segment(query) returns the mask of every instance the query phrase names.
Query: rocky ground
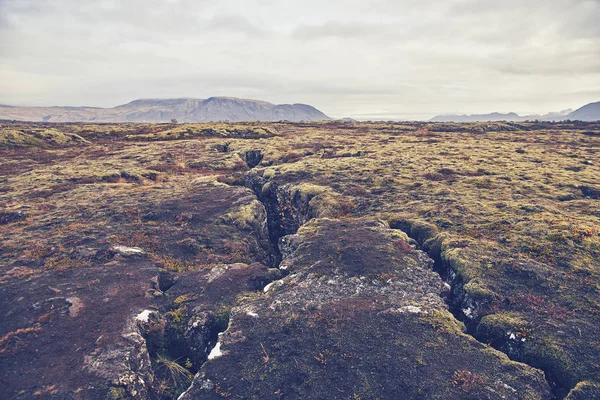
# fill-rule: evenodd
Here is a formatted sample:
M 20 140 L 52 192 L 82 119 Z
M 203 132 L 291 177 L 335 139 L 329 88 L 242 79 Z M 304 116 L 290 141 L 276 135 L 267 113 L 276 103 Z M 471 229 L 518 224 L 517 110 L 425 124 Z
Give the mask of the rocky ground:
M 205 398 L 276 399 L 589 399 L 600 398 L 600 158 L 600 125 L 591 123 L 396 124 L 331 122 L 306 124 L 161 124 L 135 125 L 2 123 L 0 131 L 0 391 L 12 399 L 201 399 Z

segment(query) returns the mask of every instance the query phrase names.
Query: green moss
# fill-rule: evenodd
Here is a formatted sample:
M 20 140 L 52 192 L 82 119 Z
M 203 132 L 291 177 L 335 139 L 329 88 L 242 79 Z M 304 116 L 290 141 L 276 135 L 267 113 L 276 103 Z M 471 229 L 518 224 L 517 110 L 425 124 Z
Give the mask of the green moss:
M 401 219 L 393 218 L 388 222 L 393 229 L 400 229 L 407 233 L 412 238 L 416 240 L 421 244 L 434 237 L 438 234 L 438 230 L 437 226 L 423 219 Z
M 111 387 L 108 392 L 107 397 L 108 400 L 120 400 L 125 398 L 126 396 L 126 392 L 124 388 L 118 387 Z
M 498 339 L 506 338 L 509 332 L 514 333 L 516 337 L 521 333 L 525 333 L 529 331 L 529 325 L 519 314 L 513 313 L 499 313 L 485 316 L 479 322 L 475 335 L 481 341 L 488 343 Z
M 447 334 L 458 335 L 462 335 L 466 332 L 466 328 L 464 324 L 456 319 L 453 315 L 446 311 L 440 310 L 431 310 L 427 313 L 420 317 L 421 321 L 425 322 L 426 324 L 430 325 L 440 333 Z
M 462 249 L 458 248 L 444 248 L 441 255 L 442 261 L 459 276 L 462 278 L 464 282 L 468 282 L 472 279 L 479 275 L 479 271 L 474 262 L 467 258 L 462 256 Z
M 125 135 L 123 139 L 134 141 L 164 141 L 173 140 L 192 139 L 202 137 L 236 138 L 243 139 L 255 139 L 272 137 L 278 134 L 276 130 L 272 127 L 235 124 L 206 123 L 204 124 L 184 124 L 174 127 L 149 133 L 136 133 Z
M 236 224 L 241 229 L 252 229 L 257 227 L 262 222 L 258 219 L 261 215 L 266 218 L 263 205 L 257 199 L 248 204 L 242 205 L 233 211 L 229 213 L 224 217 L 225 221 L 230 221 Z
M 543 338 L 530 342 L 526 342 L 524 360 L 529 364 L 546 372 L 547 376 L 552 380 L 567 388 L 575 386 L 577 381 L 574 363 L 567 352 L 551 339 L 547 338 Z
M 465 284 L 464 289 L 468 296 L 477 302 L 481 302 L 489 304 L 496 298 L 499 297 L 492 290 L 488 289 L 481 279 L 475 278 Z
M 600 399 L 600 382 L 586 381 L 582 381 L 577 384 L 569 393 L 565 399 L 566 400 L 581 400 Z
M 445 233 L 440 233 L 429 239 L 424 242 L 422 246 L 424 250 L 428 253 L 431 258 L 441 260 L 442 250 L 443 243 L 449 241 L 449 234 Z
M 302 202 L 306 202 L 315 197 L 322 194 L 331 192 L 330 188 L 324 186 L 307 183 L 302 183 L 293 187 L 292 197 L 299 195 Z
M 182 324 L 186 321 L 188 314 L 188 310 L 187 306 L 182 306 L 172 311 L 167 312 L 167 315 L 171 317 L 172 322 L 177 325 L 181 325 Z M 182 303 L 177 303 L 180 304 Z
M 54 129 L 36 128 L 22 129 L 22 130 L 3 128 L 0 127 L 0 148 L 5 147 L 11 148 L 28 147 L 38 147 L 43 148 L 60 146 L 84 144 L 88 141 L 76 134 L 68 134 Z

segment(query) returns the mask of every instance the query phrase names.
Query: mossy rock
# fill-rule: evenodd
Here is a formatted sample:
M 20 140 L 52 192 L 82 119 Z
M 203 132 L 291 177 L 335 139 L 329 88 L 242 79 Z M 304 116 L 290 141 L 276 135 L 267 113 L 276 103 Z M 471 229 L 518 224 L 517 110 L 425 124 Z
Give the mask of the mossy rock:
M 499 297 L 494 291 L 490 290 L 482 280 L 477 278 L 474 278 L 464 285 L 463 289 L 464 289 L 466 295 L 471 299 L 480 304 L 489 304 Z
M 591 381 L 582 381 L 577 384 L 569 393 L 565 399 L 566 400 L 585 400 L 600 399 L 600 383 Z
M 76 134 L 68 134 L 55 129 L 38 128 L 18 130 L 12 129 L 0 128 L 0 148 L 18 148 L 31 147 L 46 148 L 86 144 L 88 141 L 82 137 Z
M 449 247 L 447 248 L 444 244 L 441 256 L 442 262 L 451 270 L 465 282 L 467 283 L 479 275 L 479 269 L 476 265 L 476 263 L 467 258 L 462 255 L 462 249 Z
M 524 361 L 535 367 L 545 371 L 548 378 L 567 390 L 576 385 L 577 381 L 576 361 L 571 358 L 569 354 L 551 339 L 543 338 L 529 342 L 527 342 L 524 348 Z
M 485 316 L 481 319 L 477 327 L 475 335 L 479 340 L 487 343 L 491 343 L 496 340 L 505 340 L 511 333 L 521 331 L 529 327 L 529 324 L 519 315 L 515 313 L 498 313 Z
M 438 229 L 436 225 L 421 219 L 398 219 L 393 218 L 389 222 L 391 229 L 400 229 L 407 233 L 412 238 L 418 241 L 422 245 L 428 240 L 434 237 L 438 234 Z

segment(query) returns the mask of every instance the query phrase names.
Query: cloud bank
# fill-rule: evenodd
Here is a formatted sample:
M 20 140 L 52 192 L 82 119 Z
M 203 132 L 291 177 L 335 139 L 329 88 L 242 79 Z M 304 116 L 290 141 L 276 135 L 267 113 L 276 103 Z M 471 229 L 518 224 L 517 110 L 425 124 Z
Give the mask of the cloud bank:
M 335 117 L 349 116 L 362 119 L 428 118 L 436 114 L 452 112 L 474 113 L 515 111 L 524 114 L 575 108 L 600 98 L 600 0 L 540 0 L 495 2 L 480 0 L 372 0 L 293 1 L 289 0 L 143 0 L 82 2 L 77 0 L 0 0 L 0 103 L 18 105 L 75 105 L 112 106 L 142 97 L 206 97 L 220 95 L 253 98 L 279 103 L 290 102 L 308 103 Z

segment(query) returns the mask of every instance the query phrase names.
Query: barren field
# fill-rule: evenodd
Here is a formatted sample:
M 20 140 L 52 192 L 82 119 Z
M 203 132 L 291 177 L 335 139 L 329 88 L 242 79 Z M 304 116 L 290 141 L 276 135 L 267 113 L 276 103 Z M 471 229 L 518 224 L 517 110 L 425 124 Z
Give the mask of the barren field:
M 6 399 L 442 399 L 600 399 L 600 123 L 369 123 L 111 124 L 32 124 L 0 122 L 0 391 Z

